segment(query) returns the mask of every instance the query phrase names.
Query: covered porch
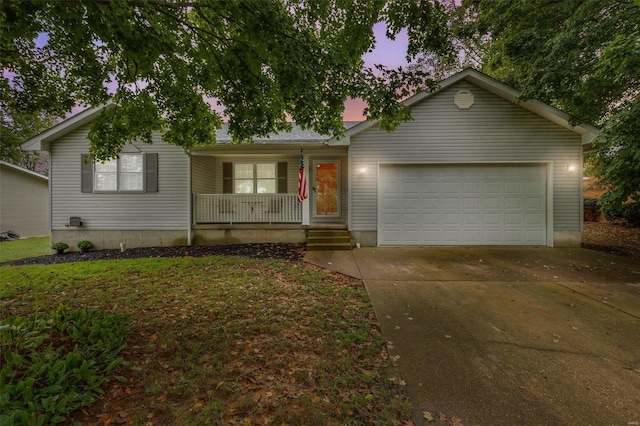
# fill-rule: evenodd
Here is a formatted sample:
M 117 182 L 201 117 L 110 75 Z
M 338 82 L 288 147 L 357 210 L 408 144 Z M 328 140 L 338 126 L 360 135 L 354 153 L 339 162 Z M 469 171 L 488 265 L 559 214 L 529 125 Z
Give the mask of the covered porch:
M 191 230 L 194 244 L 227 244 L 251 242 L 306 242 L 307 229 L 318 227 L 347 229 L 348 209 L 347 197 L 348 189 L 348 165 L 346 147 L 330 147 L 321 143 L 302 143 L 308 198 L 299 204 L 297 199 L 301 144 L 281 143 L 238 145 L 224 144 L 192 151 L 189 155 L 190 181 Z

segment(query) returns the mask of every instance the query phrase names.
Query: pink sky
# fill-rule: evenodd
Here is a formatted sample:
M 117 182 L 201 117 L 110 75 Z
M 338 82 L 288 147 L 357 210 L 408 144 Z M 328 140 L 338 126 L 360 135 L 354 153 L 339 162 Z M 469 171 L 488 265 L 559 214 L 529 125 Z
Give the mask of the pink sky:
M 395 41 L 388 39 L 385 34 L 386 27 L 384 23 L 378 23 L 374 28 L 374 34 L 376 38 L 376 45 L 374 51 L 364 56 L 365 64 L 370 67 L 376 64 L 381 64 L 391 68 L 396 68 L 408 64 L 405 57 L 408 43 L 407 34 L 405 29 L 397 36 Z M 367 104 L 360 99 L 350 99 L 345 104 L 345 111 L 343 116 L 345 121 L 359 121 L 365 119 L 362 113 Z

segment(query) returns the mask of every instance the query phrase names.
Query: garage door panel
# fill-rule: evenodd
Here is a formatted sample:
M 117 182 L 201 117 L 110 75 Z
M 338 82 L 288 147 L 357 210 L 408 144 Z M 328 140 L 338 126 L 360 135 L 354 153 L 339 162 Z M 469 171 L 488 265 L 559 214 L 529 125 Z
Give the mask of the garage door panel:
M 421 205 L 421 199 L 412 197 L 406 197 L 401 200 L 399 200 L 399 202 L 404 209 L 417 210 L 419 210 Z
M 380 187 L 379 204 L 382 208 L 379 218 L 379 244 L 386 245 L 546 245 L 546 167 L 542 165 L 432 165 L 380 166 Z M 396 179 L 395 185 L 388 184 L 390 179 Z
M 481 223 L 481 214 L 477 213 L 465 213 L 463 216 L 463 222 L 465 226 L 472 225 L 480 225 Z
M 486 194 L 501 194 L 502 190 L 502 185 L 498 182 L 485 182 L 483 185 L 483 193 Z
M 537 213 L 529 213 L 525 215 L 525 225 L 530 226 L 539 226 L 544 224 L 544 215 Z
M 425 182 L 422 186 L 422 191 L 423 193 L 432 194 L 439 194 L 440 190 L 440 185 L 437 183 L 433 183 Z
M 391 214 L 387 213 L 383 213 L 382 216 L 382 222 L 383 226 L 388 225 L 400 225 L 400 214 L 395 213 Z
M 522 199 L 521 197 L 516 198 L 512 197 L 505 197 L 504 200 L 504 208 L 506 209 L 510 209 L 521 210 L 523 206 Z
M 519 182 L 505 182 L 504 185 L 504 189 L 503 194 L 508 195 L 518 195 L 522 194 L 523 187 L 523 183 Z
M 504 201 L 500 198 L 494 197 L 484 197 L 483 202 L 484 208 L 488 210 L 491 209 L 497 210 L 501 210 L 503 205 L 502 201 Z
M 525 200 L 525 205 L 527 210 L 532 210 L 534 209 L 539 210 L 543 209 L 543 208 L 545 204 L 545 200 L 541 197 L 527 197 Z

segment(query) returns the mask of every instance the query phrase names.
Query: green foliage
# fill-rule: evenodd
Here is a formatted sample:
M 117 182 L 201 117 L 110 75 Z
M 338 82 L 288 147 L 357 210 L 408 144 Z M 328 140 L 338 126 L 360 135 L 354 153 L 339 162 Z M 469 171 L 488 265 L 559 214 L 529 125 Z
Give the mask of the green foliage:
M 598 203 L 598 199 L 592 198 L 584 198 L 583 204 L 584 218 L 585 221 L 593 221 L 591 222 L 597 221 L 600 214 L 600 207 Z
M 385 119 L 384 128 L 391 128 L 409 117 L 407 110 L 395 103 L 408 92 L 432 87 L 433 81 L 422 73 L 364 67 L 362 56 L 374 47 L 373 25 L 384 20 L 388 25 L 388 34 L 394 38 L 404 26 L 409 25 L 409 56 L 414 57 L 421 52 L 435 50 L 444 55 L 451 54 L 445 16 L 439 2 L 416 2 L 401 0 L 373 0 L 360 2 L 324 0 L 281 1 L 277 0 L 220 1 L 210 0 L 175 2 L 153 0 L 104 2 L 26 2 L 7 0 L 0 6 L 0 68 L 10 71 L 0 78 L 0 107 L 7 108 L 12 116 L 22 113 L 45 113 L 62 117 L 77 103 L 96 106 L 109 102 L 113 104 L 94 123 L 89 135 L 92 155 L 103 160 L 117 156 L 126 143 L 139 140 L 149 143 L 152 130 L 162 130 L 165 141 L 185 148 L 213 144 L 223 116 L 229 119 L 229 130 L 236 142 L 244 142 L 254 137 L 289 128 L 288 119 L 325 134 L 343 132 L 342 116 L 345 99 L 360 97 L 368 103 L 367 114 L 370 119 Z M 210 103 L 221 105 L 222 111 L 212 111 Z
M 52 243 L 51 248 L 54 250 L 60 253 L 69 248 L 68 244 L 67 244 L 63 242 L 58 242 L 53 244 Z
M 0 371 L 0 425 L 37 425 L 62 423 L 73 410 L 90 404 L 98 395 L 103 393 L 101 388 L 125 361 L 117 355 L 124 347 L 128 333 L 127 322 L 124 317 L 90 309 L 73 310 L 61 305 L 56 309 L 42 314 L 35 313 L 29 317 L 9 317 L 0 322 L 0 347 L 2 355 L 2 367 Z
M 605 218 L 611 223 L 624 223 L 628 226 L 640 226 L 640 200 L 635 202 L 631 202 L 618 206 L 608 203 L 604 203 L 602 206 L 602 211 Z
M 622 212 L 622 217 L 626 222 L 627 225 L 634 226 L 640 226 L 640 201 L 636 202 L 633 202 L 623 205 Z
M 629 198 L 640 200 L 640 73 L 640 8 L 633 0 L 570 0 L 550 2 L 546 0 L 516 1 L 464 0 L 462 5 L 476 17 L 467 24 L 467 33 L 491 35 L 491 42 L 483 61 L 483 71 L 520 90 L 524 99 L 535 98 L 555 106 L 569 113 L 574 124 L 587 123 L 599 126 L 603 130 L 596 141 L 600 144 L 597 153 L 588 160 L 600 183 L 609 189 L 601 201 L 617 209 Z
M 80 240 L 77 244 L 77 247 L 82 250 L 90 250 L 94 248 L 94 244 L 91 241 L 85 240 L 81 241 Z
M 602 204 L 602 212 L 605 219 L 611 223 L 619 222 L 622 218 L 622 208 L 614 206 L 610 204 Z

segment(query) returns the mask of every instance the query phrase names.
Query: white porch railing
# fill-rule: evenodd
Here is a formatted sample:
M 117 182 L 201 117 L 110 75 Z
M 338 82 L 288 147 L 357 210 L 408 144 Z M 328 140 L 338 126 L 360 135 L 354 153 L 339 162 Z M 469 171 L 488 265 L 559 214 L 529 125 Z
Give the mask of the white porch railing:
M 194 206 L 194 224 L 219 223 L 302 223 L 302 206 L 296 202 L 296 194 L 195 194 L 193 198 Z

